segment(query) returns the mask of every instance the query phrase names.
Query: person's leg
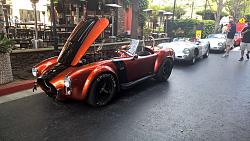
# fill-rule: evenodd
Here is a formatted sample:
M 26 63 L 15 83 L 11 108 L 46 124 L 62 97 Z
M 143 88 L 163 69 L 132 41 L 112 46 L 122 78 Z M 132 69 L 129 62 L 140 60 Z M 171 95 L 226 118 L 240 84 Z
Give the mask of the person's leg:
M 247 59 L 249 60 L 250 47 L 250 43 L 246 43 L 247 52 L 246 55 Z
M 246 44 L 243 42 L 240 43 L 241 56 L 239 60 L 239 61 L 243 61 L 244 60 L 243 55 L 244 57 L 244 52 L 246 48 Z
M 229 55 L 230 48 L 231 50 L 232 43 L 232 39 L 227 39 L 226 42 L 226 47 L 225 54 L 222 56 L 225 57 Z

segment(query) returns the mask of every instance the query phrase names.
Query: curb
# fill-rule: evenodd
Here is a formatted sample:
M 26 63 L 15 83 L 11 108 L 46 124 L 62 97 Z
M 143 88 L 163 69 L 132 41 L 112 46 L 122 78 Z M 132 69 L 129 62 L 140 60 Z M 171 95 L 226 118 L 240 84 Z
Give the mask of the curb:
M 34 80 L 26 80 L 22 81 L 14 82 L 7 84 L 1 86 L 0 84 L 0 96 L 2 96 L 14 93 L 16 92 L 25 90 L 30 89 L 32 88 L 34 84 Z

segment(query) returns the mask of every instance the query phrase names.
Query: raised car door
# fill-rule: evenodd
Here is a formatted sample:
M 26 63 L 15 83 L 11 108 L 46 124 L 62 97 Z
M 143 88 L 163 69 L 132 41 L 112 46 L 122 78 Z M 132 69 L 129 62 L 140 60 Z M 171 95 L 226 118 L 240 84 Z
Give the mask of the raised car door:
M 127 72 L 127 81 L 129 82 L 134 81 L 138 79 L 142 78 L 149 75 L 153 74 L 154 70 L 154 66 L 157 54 L 152 54 L 150 55 L 144 56 L 140 56 L 132 57 L 124 62 L 126 66 Z

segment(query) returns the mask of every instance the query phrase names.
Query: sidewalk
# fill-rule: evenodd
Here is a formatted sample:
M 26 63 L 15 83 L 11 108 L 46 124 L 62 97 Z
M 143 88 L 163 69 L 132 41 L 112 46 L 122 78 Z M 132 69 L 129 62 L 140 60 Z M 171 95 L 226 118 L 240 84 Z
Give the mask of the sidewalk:
M 30 89 L 32 88 L 34 84 L 34 80 L 18 80 L 7 84 L 1 85 L 0 86 L 0 96 L 2 96 L 14 93 L 25 90 Z

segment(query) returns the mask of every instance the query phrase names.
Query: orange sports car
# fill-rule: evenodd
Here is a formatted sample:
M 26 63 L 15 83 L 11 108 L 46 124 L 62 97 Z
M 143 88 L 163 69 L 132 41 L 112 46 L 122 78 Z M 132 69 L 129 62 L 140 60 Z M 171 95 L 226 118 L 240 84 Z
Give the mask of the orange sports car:
M 105 18 L 90 18 L 80 22 L 75 28 L 67 40 L 59 55 L 45 60 L 38 64 L 32 68 L 32 74 L 37 78 L 34 87 L 35 90 L 38 84 L 47 95 L 60 100 L 64 99 L 85 100 L 92 106 L 103 106 L 110 102 L 119 91 L 120 89 L 127 88 L 146 79 L 153 77 L 160 81 L 167 81 L 171 73 L 173 66 L 174 51 L 171 49 L 163 49 L 147 47 L 138 45 L 139 41 L 134 40 L 129 49 L 111 50 L 105 50 L 99 47 L 97 51 L 91 46 L 94 42 L 101 34 L 109 24 L 109 21 Z

